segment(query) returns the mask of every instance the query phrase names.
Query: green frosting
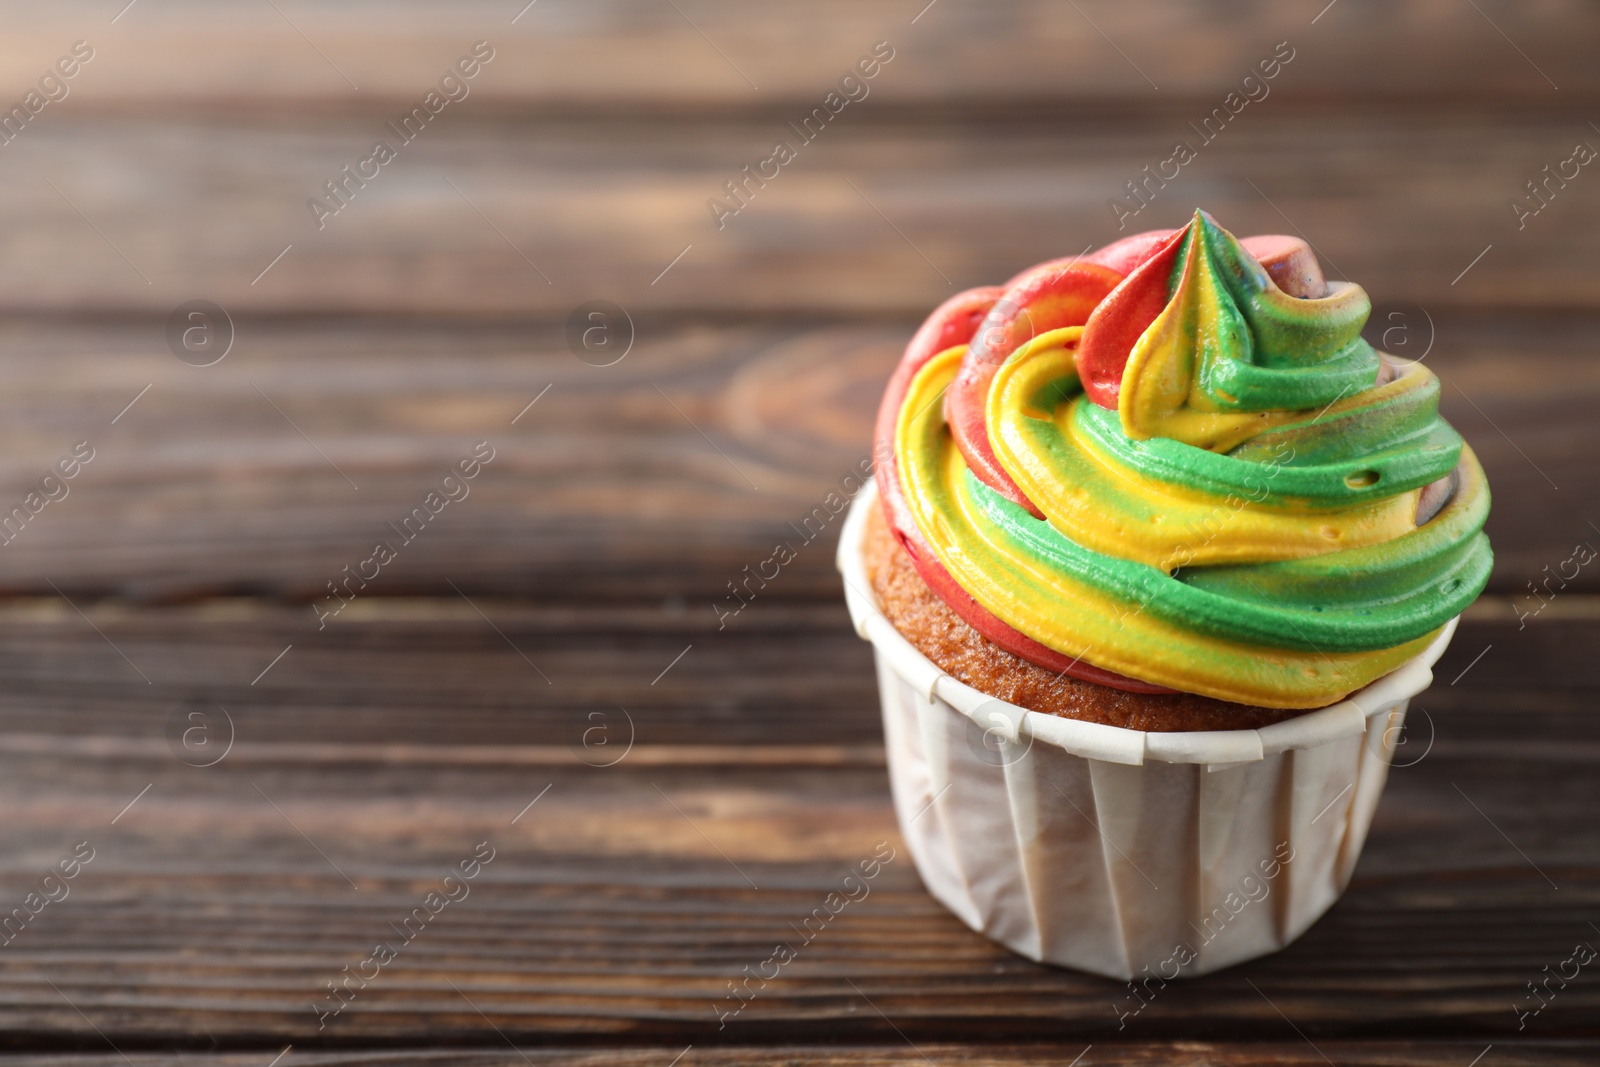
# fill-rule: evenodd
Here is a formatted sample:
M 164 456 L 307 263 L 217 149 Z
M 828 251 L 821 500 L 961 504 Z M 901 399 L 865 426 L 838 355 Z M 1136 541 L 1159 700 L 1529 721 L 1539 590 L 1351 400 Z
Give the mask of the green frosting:
M 1330 298 L 1312 302 L 1281 293 L 1260 264 L 1205 213 L 1199 211 L 1180 248 L 1169 282 L 1169 292 L 1178 299 L 1207 292 L 1225 293 L 1232 299 L 1209 301 L 1197 319 L 1197 386 L 1219 409 L 1250 412 L 1304 409 L 1326 405 L 1373 384 L 1379 368 L 1378 355 L 1359 334 L 1370 312 L 1370 302 L 1359 286 L 1336 287 Z M 1200 242 L 1193 265 L 1199 275 L 1184 285 L 1191 242 Z
M 1143 475 L 1221 495 L 1237 494 L 1265 507 L 1295 506 L 1341 507 L 1418 488 L 1447 475 L 1459 462 L 1463 440 L 1438 414 L 1439 380 L 1417 367 L 1395 382 L 1389 395 L 1361 395 L 1359 405 L 1336 415 L 1316 417 L 1260 435 L 1224 455 L 1166 438 L 1135 441 L 1124 435 L 1117 413 L 1091 404 L 1077 403 L 1071 412 L 1078 428 L 1102 450 Z
M 1357 651 L 1394 646 L 1423 635 L 1466 609 L 1486 583 L 1493 559 L 1482 528 L 1490 505 L 1487 491 L 1472 492 L 1461 506 L 1403 537 L 1380 545 L 1331 553 L 1305 559 L 1256 564 L 1181 568 L 1172 576 L 1158 568 L 1085 549 L 981 483 L 968 470 L 963 488 L 993 527 L 1025 557 L 1117 596 L 1162 620 L 1222 637 L 1263 645 L 1329 652 Z

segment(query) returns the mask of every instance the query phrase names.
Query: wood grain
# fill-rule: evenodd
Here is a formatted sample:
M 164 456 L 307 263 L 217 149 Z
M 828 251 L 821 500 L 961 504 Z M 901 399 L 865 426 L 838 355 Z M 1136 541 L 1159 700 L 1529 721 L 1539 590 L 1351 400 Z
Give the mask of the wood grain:
M 662 1067 L 675 1061 L 682 1067 L 726 1067 L 756 1063 L 793 1067 L 898 1067 L 928 1064 L 980 1064 L 992 1067 L 1071 1063 L 1077 1055 L 1083 1067 L 1109 1064 L 1170 1067 L 1319 1067 L 1330 1061 L 1362 1067 L 1460 1067 L 1485 1048 L 1470 1041 L 1324 1040 L 1315 1044 L 1273 1041 L 1249 1042 L 1208 1041 L 1009 1045 L 940 1043 L 814 1046 L 787 1044 L 718 1047 L 550 1048 L 523 1043 L 514 1047 L 465 1047 L 347 1051 L 295 1048 L 298 1063 L 333 1067 L 362 1067 L 379 1064 L 403 1067 L 514 1067 L 531 1064 L 541 1067 Z M 1496 1042 L 1496 1062 L 1514 1067 L 1575 1067 L 1592 1063 L 1600 1044 L 1583 1040 Z M 109 1067 L 173 1062 L 170 1055 L 132 1051 L 127 1054 L 61 1053 L 0 1056 L 5 1067 Z M 204 1067 L 258 1067 L 277 1050 L 265 1046 L 258 1053 L 182 1053 L 182 1062 Z
M 840 585 L 832 562 L 838 522 L 816 511 L 865 459 L 880 388 L 915 322 L 752 320 L 715 325 L 641 319 L 636 350 L 614 367 L 590 367 L 567 352 L 560 322 L 484 325 L 240 321 L 236 351 L 214 367 L 195 368 L 173 359 L 155 325 L 12 322 L 0 332 L 0 499 L 9 509 L 79 439 L 98 450 L 63 500 L 49 505 L 1 552 L 0 589 L 15 595 L 119 596 L 145 601 L 256 594 L 337 607 L 327 586 L 365 558 L 478 440 L 489 440 L 497 458 L 363 591 L 362 596 L 459 595 L 570 601 L 667 600 L 705 620 L 739 607 L 729 588 L 786 541 L 799 553 L 742 616 L 755 615 L 762 599 L 836 599 Z M 1540 604 L 1526 584 L 1563 571 L 1576 542 L 1598 538 L 1586 506 L 1600 488 L 1588 448 L 1590 413 L 1600 405 L 1600 371 L 1588 357 L 1593 317 L 1435 315 L 1428 361 L 1445 380 L 1444 411 L 1483 459 L 1496 498 L 1488 529 L 1499 560 L 1492 590 Z M 1600 591 L 1600 570 L 1580 569 L 1565 592 Z M 1410 309 L 1419 344 L 1428 322 Z
M 1599 195 L 1584 172 L 1520 227 L 1507 201 L 1598 132 L 1600 20 L 1578 0 L 1153 4 L 803 0 L 781 8 L 720 2 L 213 4 L 102 5 L 0 5 L 0 101 L 18 99 L 75 39 L 96 49 L 70 89 L 0 148 L 0 515 L 80 440 L 96 457 L 0 556 L 0 915 L 80 840 L 97 851 L 70 891 L 7 943 L 0 975 L 0 1065 L 173 1062 L 364 1064 L 1070 1063 L 1567 1065 L 1600 1059 L 1600 985 L 1576 980 L 1520 1032 L 1513 1006 L 1600 916 L 1596 570 L 1551 580 L 1593 528 Z M 851 633 L 831 560 L 838 525 L 797 529 L 862 460 L 881 385 L 921 315 L 951 292 L 1119 236 L 1109 204 L 1283 40 L 1294 60 L 1128 227 L 1172 226 L 1201 204 L 1233 230 L 1299 233 L 1375 299 L 1372 340 L 1428 361 L 1445 381 L 1444 411 L 1483 458 L 1495 493 L 1493 594 L 1472 608 L 1414 713 L 1350 893 L 1282 954 L 1167 990 L 1119 1032 L 1119 984 L 1030 964 L 970 932 L 925 894 L 899 839 L 887 792 L 870 649 Z M 306 204 L 479 38 L 497 52 L 457 101 L 319 229 Z M 896 49 L 870 90 L 719 230 L 707 205 L 880 39 Z M 900 850 L 879 880 L 727 1029 L 717 1029 L 719 999 L 880 840 Z M 320 1020 L 311 1004 L 482 840 L 498 849 L 482 876 L 338 1017 Z M 495 459 L 324 629 L 311 606 L 482 440 Z M 197 369 L 168 352 L 167 316 L 195 297 L 222 303 L 237 331 L 226 360 Z M 635 341 L 622 363 L 590 367 L 567 349 L 567 316 L 597 298 L 631 314 Z M 800 555 L 735 617 L 718 620 L 729 581 L 802 537 Z M 176 740 L 198 713 L 226 754 Z
M 1282 954 L 1166 991 L 1118 1035 L 1113 1007 L 1121 985 L 1027 963 L 966 930 L 922 891 L 897 836 L 881 766 L 650 764 L 516 766 L 427 759 L 340 758 L 282 761 L 243 759 L 196 769 L 149 744 L 89 750 L 0 744 L 1 894 L 20 899 L 42 870 L 83 839 L 98 851 L 71 891 L 14 938 L 0 983 L 0 1030 L 54 1043 L 92 1037 L 78 1009 L 120 1047 L 150 1048 L 204 1033 L 233 1044 L 487 1043 L 496 1027 L 518 1040 L 690 1044 L 896 1040 L 895 1027 L 914 1041 L 1219 1038 L 1294 1039 L 1279 1010 L 1313 1039 L 1392 1036 L 1509 1039 L 1518 1029 L 1510 1006 L 1544 965 L 1565 958 L 1600 901 L 1600 839 L 1589 815 L 1600 796 L 1586 756 L 1597 743 L 1592 716 L 1544 718 L 1555 743 L 1496 752 L 1503 713 L 1438 716 L 1439 743 L 1414 766 L 1396 767 L 1351 891 L 1321 923 Z M 712 1009 L 726 986 L 882 839 L 900 850 L 861 903 L 842 916 L 723 1033 Z M 310 1004 L 327 979 L 361 958 L 451 865 L 487 839 L 498 851 L 465 900 L 455 904 L 321 1032 Z M 1529 1027 L 1540 1038 L 1580 1035 L 1594 1026 L 1600 992 L 1574 981 Z
M 874 40 L 889 39 L 899 52 L 878 90 L 888 99 L 941 101 L 1024 96 L 1105 100 L 1134 96 L 1220 94 L 1286 38 L 1300 52 L 1283 91 L 1377 97 L 1405 94 L 1440 97 L 1458 89 L 1488 100 L 1542 100 L 1600 89 L 1590 58 L 1600 37 L 1591 9 L 1567 0 L 1488 10 L 1494 22 L 1467 7 L 1438 0 L 1397 9 L 1369 0 L 1346 0 L 1325 14 L 1320 4 L 1271 4 L 1263 0 L 1203 9 L 1171 0 L 1134 7 L 1089 2 L 1078 12 L 1039 0 L 989 7 L 921 3 L 807 0 L 776 11 L 708 0 L 672 7 L 614 0 L 586 5 L 583 11 L 480 0 L 439 7 L 414 0 L 403 3 L 224 7 L 183 0 L 137 7 L 115 20 L 121 5 L 55 10 L 8 4 L 0 70 L 17 86 L 29 83 L 76 38 L 90 39 L 98 51 L 71 98 L 74 108 L 161 108 L 196 100 L 256 108 L 371 107 L 417 98 L 470 41 L 486 37 L 498 53 L 474 90 L 485 99 L 524 107 L 672 105 L 702 107 L 742 105 L 753 99 L 817 99 Z
M 484 746 L 510 759 L 517 746 L 544 746 L 567 766 L 579 755 L 603 764 L 630 746 L 879 746 L 882 740 L 869 646 L 855 637 L 842 605 L 772 605 L 751 611 L 740 626 L 719 632 L 712 614 L 668 607 L 560 609 L 500 601 L 479 601 L 483 616 L 463 601 L 374 601 L 318 633 L 308 611 L 239 602 L 128 612 L 113 605 L 89 606 L 81 617 L 59 600 L 0 612 L 0 728 L 12 733 L 139 738 L 161 746 L 174 709 L 227 710 L 240 745 L 320 743 L 428 746 Z
M 0 725 L 13 751 L 88 758 L 139 743 L 167 753 L 166 729 L 175 714 L 203 711 L 223 733 L 223 708 L 243 759 L 277 764 L 325 758 L 306 746 L 337 745 L 342 761 L 363 764 L 417 760 L 432 747 L 449 745 L 456 764 L 497 763 L 507 767 L 606 763 L 628 748 L 661 749 L 657 762 L 711 761 L 708 745 L 733 762 L 768 759 L 818 766 L 881 763 L 881 730 L 870 646 L 855 637 L 842 605 L 777 602 L 753 606 L 738 626 L 718 631 L 712 616 L 664 607 L 557 608 L 518 602 L 480 600 L 483 617 L 463 602 L 379 599 L 318 633 L 303 610 L 240 601 L 135 611 L 107 602 L 76 615 L 63 601 L 9 602 L 0 613 Z M 1507 602 L 1485 603 L 1469 613 L 1416 714 L 1406 761 L 1434 747 L 1461 757 L 1517 751 L 1545 761 L 1590 760 L 1599 755 L 1584 724 L 1600 692 L 1583 656 L 1600 635 L 1592 597 L 1587 619 L 1540 616 L 1520 630 Z
M 159 325 L 178 303 L 203 296 L 233 312 L 565 317 L 580 302 L 606 297 L 632 312 L 921 315 L 958 288 L 999 283 L 1026 266 L 1144 229 L 1180 225 L 1201 205 L 1236 232 L 1301 232 L 1320 250 L 1330 275 L 1358 281 L 1380 302 L 1406 299 L 1433 308 L 1594 309 L 1600 242 L 1597 183 L 1581 173 L 1521 227 L 1507 202 L 1585 138 L 1600 142 L 1581 112 L 1545 105 L 1515 114 L 1297 107 L 1270 97 L 1205 145 L 1190 126 L 1210 111 L 1105 116 L 1081 106 L 900 121 L 885 113 L 845 113 L 719 229 L 707 201 L 727 195 L 724 184 L 795 136 L 779 117 L 501 120 L 445 113 L 320 226 L 306 205 L 332 180 L 389 134 L 379 119 L 44 118 L 4 150 L 9 254 L 0 259 L 0 312 L 135 310 Z M 1180 138 L 1199 152 L 1120 232 L 1110 202 L 1169 156 Z

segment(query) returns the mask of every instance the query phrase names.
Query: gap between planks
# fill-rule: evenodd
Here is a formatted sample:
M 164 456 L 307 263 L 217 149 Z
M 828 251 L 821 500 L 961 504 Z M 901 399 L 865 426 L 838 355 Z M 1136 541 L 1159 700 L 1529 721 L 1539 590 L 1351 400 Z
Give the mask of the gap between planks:
M 709 622 L 663 611 L 656 600 L 635 604 L 621 602 L 592 605 L 541 602 L 521 597 L 474 597 L 477 602 L 532 619 L 583 620 L 637 628 L 690 632 L 713 629 Z M 280 600 L 222 596 L 174 605 L 143 605 L 112 597 L 80 605 L 90 617 L 103 620 L 153 615 L 220 623 L 265 620 L 304 612 L 304 605 Z M 369 597 L 351 604 L 340 626 L 355 622 L 447 622 L 480 620 L 478 613 L 454 596 Z M 71 621 L 79 617 L 58 597 L 30 597 L 0 598 L 0 625 L 12 623 Z M 832 624 L 844 609 L 842 597 L 774 599 L 768 601 L 781 623 Z M 1566 593 L 1550 601 L 1540 616 L 1543 621 L 1600 619 L 1600 593 Z M 1529 603 L 1531 597 L 1484 594 L 1462 614 L 1465 622 L 1495 622 L 1518 621 L 1517 606 Z
M 371 743 L 236 742 L 227 754 L 229 764 L 273 765 L 498 766 L 572 766 L 576 761 L 573 748 L 559 745 L 439 745 Z M 886 762 L 882 745 L 689 745 L 649 744 L 632 746 L 626 758 L 630 767 L 882 767 Z M 102 736 L 83 737 L 33 733 L 0 733 L 0 756 L 40 756 L 109 761 L 172 759 L 172 751 L 165 740 Z

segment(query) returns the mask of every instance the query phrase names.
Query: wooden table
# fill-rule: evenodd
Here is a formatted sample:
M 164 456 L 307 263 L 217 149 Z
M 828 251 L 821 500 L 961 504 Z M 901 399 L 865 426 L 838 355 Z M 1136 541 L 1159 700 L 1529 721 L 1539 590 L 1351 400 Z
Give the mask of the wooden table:
M 0 504 L 18 503 L 80 441 L 94 454 L 0 553 L 0 912 L 51 895 L 0 953 L 0 1064 L 661 1064 L 825 1063 L 1590 1064 L 1600 1061 L 1600 977 L 1585 969 L 1538 1007 L 1528 990 L 1600 933 L 1599 566 L 1531 593 L 1584 542 L 1598 544 L 1600 177 L 1588 166 L 1535 202 L 1524 185 L 1600 138 L 1600 20 L 1577 1 L 1118 5 L 817 0 L 778 7 L 695 0 L 210 5 L 184 0 L 6 13 L 0 57 L 16 100 L 81 39 L 94 57 L 0 149 L 6 229 L 0 279 Z M 827 530 L 725 627 L 713 605 L 862 459 L 880 386 L 920 315 L 949 293 L 1118 236 L 1110 201 L 1145 173 L 1286 40 L 1294 58 L 1138 214 L 1136 227 L 1177 225 L 1198 203 L 1235 231 L 1304 233 L 1334 276 L 1358 279 L 1375 297 L 1374 338 L 1439 370 L 1447 415 L 1479 452 L 1493 482 L 1496 572 L 1422 699 L 1349 893 L 1308 935 L 1279 955 L 1168 989 L 1119 1031 L 1120 984 L 1028 963 L 970 932 L 926 895 L 895 832 L 869 652 L 847 625 Z M 883 840 L 899 858 L 735 1020 L 718 1028 L 729 986 Z M 895 51 L 869 87 L 718 230 L 707 202 L 790 131 L 879 40 Z M 482 39 L 494 57 L 319 228 L 308 206 Z M 494 458 L 347 603 L 326 598 L 481 440 Z M 193 299 L 219 304 L 233 323 L 225 359 L 174 358 L 168 318 Z M 569 344 L 569 318 L 596 299 L 626 310 L 633 343 L 619 363 Z M 327 988 L 348 970 L 375 975 L 333 1014 Z M 411 917 L 411 935 L 393 961 L 366 962 Z M 463 890 L 445 874 L 491 853 Z

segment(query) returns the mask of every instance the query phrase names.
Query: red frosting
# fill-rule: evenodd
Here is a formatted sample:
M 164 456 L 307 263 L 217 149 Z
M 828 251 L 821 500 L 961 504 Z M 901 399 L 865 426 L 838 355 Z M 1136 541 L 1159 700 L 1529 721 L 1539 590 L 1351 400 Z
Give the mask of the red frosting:
M 1116 270 L 1088 261 L 1060 261 L 1044 264 L 1014 279 L 981 323 L 945 396 L 945 416 L 955 441 L 975 476 L 1011 501 L 1028 509 L 1037 518 L 1043 517 L 1000 464 L 991 447 L 986 426 L 986 400 L 994 376 L 1007 357 L 1035 337 L 1058 328 L 1083 324 L 1097 305 L 1123 280 Z
M 1132 348 L 1170 300 L 1172 275 L 1185 230 L 1173 231 L 1152 231 L 1107 247 L 1105 253 L 1134 242 L 1145 242 L 1143 259 L 1126 256 L 1123 261 L 1131 264 L 1126 277 L 1089 316 L 1075 359 L 1086 395 L 1094 404 L 1116 410 L 1123 373 Z M 1282 291 L 1295 297 L 1323 297 L 1328 287 L 1310 247 L 1300 238 L 1278 235 L 1260 235 L 1243 239 L 1240 244 L 1259 261 Z
M 1089 317 L 1074 358 L 1086 394 L 1093 403 L 1115 410 L 1126 361 L 1134 345 L 1170 301 L 1169 280 L 1183 240 L 1183 231 L 1178 231 L 1154 247 L 1152 254 L 1134 268 Z

